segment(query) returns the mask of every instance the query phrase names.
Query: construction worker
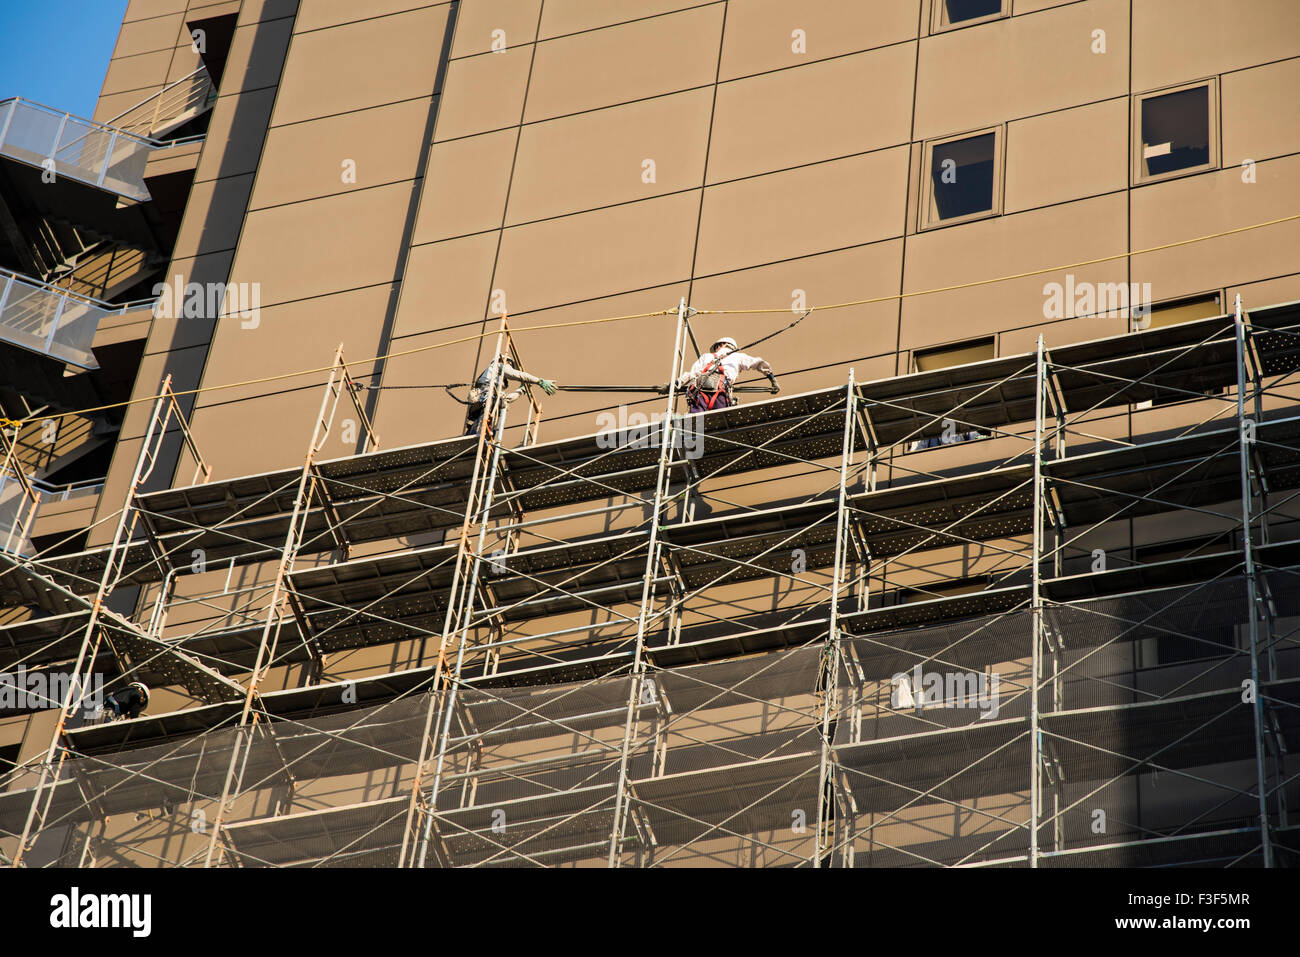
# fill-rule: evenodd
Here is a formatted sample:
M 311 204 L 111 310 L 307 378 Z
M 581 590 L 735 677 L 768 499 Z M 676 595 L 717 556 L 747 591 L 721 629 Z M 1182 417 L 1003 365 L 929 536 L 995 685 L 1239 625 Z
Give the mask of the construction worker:
M 106 709 L 117 719 L 134 719 L 143 714 L 149 703 L 149 691 L 146 685 L 140 682 L 132 682 L 124 688 L 110 694 L 105 700 Z
M 686 390 L 690 413 L 697 413 L 734 405 L 731 390 L 740 373 L 757 368 L 770 382 L 774 392 L 778 389 L 775 376 L 769 363 L 764 359 L 739 352 L 736 341 L 730 337 L 722 337 L 711 345 L 710 351 L 700 356 L 691 367 L 678 381 L 677 386 Z M 667 386 L 660 386 L 661 391 L 667 392 Z
M 474 435 L 478 433 L 484 416 L 492 402 L 494 388 L 502 386 L 507 379 L 522 383 L 537 385 L 549 396 L 556 394 L 557 386 L 553 381 L 537 377 L 514 367 L 506 356 L 497 355 L 477 378 L 469 391 L 464 435 Z M 502 406 L 510 404 L 525 391 L 521 388 L 502 396 L 501 402 Z

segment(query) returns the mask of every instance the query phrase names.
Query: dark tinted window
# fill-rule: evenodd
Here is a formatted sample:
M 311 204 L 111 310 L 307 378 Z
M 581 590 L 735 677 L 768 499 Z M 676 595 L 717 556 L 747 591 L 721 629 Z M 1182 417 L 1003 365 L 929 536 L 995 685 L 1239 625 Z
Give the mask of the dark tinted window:
M 1148 98 L 1143 101 L 1141 125 L 1144 163 L 1147 175 L 1157 175 L 1209 163 L 1209 90 L 1204 86 Z
M 941 220 L 992 210 L 995 166 L 995 134 L 989 133 L 934 146 L 931 171 L 937 216 Z
M 1001 13 L 1002 7 L 1001 0 L 944 0 L 948 23 L 955 23 Z

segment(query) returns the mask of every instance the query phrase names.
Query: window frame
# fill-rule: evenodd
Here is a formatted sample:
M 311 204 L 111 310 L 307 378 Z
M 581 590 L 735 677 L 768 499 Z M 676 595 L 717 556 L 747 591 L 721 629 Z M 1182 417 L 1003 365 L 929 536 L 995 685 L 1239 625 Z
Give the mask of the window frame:
M 1221 137 L 1219 84 L 1217 75 L 1135 94 L 1131 97 L 1131 141 L 1130 186 L 1135 187 L 1221 169 Z M 1142 108 L 1145 101 L 1201 87 L 1207 88 L 1207 131 L 1208 162 L 1191 167 L 1154 174 L 1146 174 L 1145 169 L 1144 145 L 1142 141 Z
M 945 22 L 947 10 L 946 0 L 931 0 L 930 25 L 930 34 L 935 35 L 1008 18 L 1011 16 L 1010 5 L 1010 0 L 1000 0 L 1000 11 L 995 14 L 989 14 L 979 17 L 953 22 Z
M 1226 302 L 1226 291 L 1221 288 L 1208 290 L 1201 292 L 1178 296 L 1152 303 L 1140 318 L 1133 318 L 1130 311 L 1130 332 L 1142 332 L 1154 328 L 1161 328 L 1167 325 L 1176 325 L 1182 323 L 1164 323 L 1153 327 L 1152 320 L 1158 309 L 1187 306 L 1206 300 L 1215 299 L 1220 312 L 1203 318 L 1211 318 L 1215 315 L 1223 315 Z M 1182 320 L 1187 322 L 1200 320 Z
M 1005 153 L 1006 131 L 1005 123 L 922 141 L 917 231 L 922 232 L 995 217 L 1002 215 L 1005 183 Z M 955 142 L 982 136 L 994 134 L 994 169 L 991 205 L 989 209 L 948 218 L 937 218 L 932 171 L 935 149 Z

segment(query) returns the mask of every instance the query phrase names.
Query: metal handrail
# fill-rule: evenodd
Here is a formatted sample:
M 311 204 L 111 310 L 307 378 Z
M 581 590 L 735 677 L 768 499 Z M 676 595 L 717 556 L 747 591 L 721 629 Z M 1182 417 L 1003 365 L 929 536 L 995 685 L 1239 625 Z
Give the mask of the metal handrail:
M 148 201 L 150 195 L 144 181 L 144 170 L 151 152 L 203 140 L 203 135 L 161 140 L 66 112 L 20 97 L 0 99 L 0 153 L 32 165 L 54 164 L 61 175 L 137 201 Z M 23 131 L 16 138 L 15 131 Z
M 106 124 L 122 129 L 131 130 L 130 124 L 123 121 L 132 114 L 140 110 L 152 101 L 158 100 L 148 127 L 151 130 L 159 125 L 159 119 L 163 114 L 161 108 L 167 97 L 180 86 L 189 82 L 202 75 L 202 82 L 193 85 L 180 102 L 187 103 L 192 99 L 199 99 L 193 95 L 198 91 L 203 91 L 202 100 L 210 100 L 214 87 L 205 65 L 202 65 L 191 73 L 171 83 L 106 121 Z M 187 110 L 181 109 L 167 117 L 168 122 Z
M 126 303 L 109 303 L 81 293 L 1 267 L 0 268 L 0 282 L 15 281 L 40 288 L 50 293 L 67 297 L 110 313 L 123 312 L 147 303 L 156 301 L 156 299 L 137 300 Z

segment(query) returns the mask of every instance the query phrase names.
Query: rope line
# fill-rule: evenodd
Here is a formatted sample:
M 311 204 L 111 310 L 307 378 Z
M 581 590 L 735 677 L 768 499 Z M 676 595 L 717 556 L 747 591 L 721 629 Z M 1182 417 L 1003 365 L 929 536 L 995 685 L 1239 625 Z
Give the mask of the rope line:
M 750 348 L 786 331 L 813 313 L 888 302 L 978 287 L 1114 261 L 1129 257 L 1149 254 L 1300 220 L 1299 213 L 1292 215 L 1164 244 L 1071 263 L 963 283 L 813 307 L 788 326 L 744 348 Z M 496 330 L 485 330 L 477 334 L 345 362 L 346 367 L 351 368 L 477 341 L 496 335 Z M 173 392 L 177 398 L 240 388 L 330 372 L 332 367 L 326 366 L 228 383 Z M 653 312 L 515 327 L 513 333 L 580 327 L 674 315 L 676 308 Z M 16 421 L 23 423 L 78 416 L 155 401 L 158 393 L 121 401 Z M 758 315 L 790 313 L 790 306 L 780 308 L 695 310 L 695 315 Z

